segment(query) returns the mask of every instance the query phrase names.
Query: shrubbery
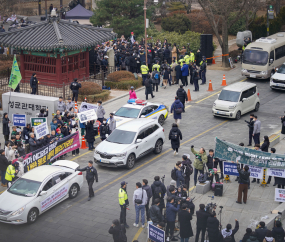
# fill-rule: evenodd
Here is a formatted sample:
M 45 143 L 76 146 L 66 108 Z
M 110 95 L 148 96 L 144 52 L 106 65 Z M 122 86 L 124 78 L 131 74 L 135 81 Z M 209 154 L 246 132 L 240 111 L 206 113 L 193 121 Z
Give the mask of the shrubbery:
M 102 90 L 102 92 L 98 94 L 86 95 L 78 95 L 78 100 L 80 101 L 84 101 L 85 97 L 86 97 L 88 102 L 92 103 L 96 102 L 100 100 L 100 101 L 104 101 L 108 99 L 110 94 L 110 91 L 108 90 Z
M 102 93 L 102 89 L 100 85 L 96 83 L 87 81 L 85 82 L 81 82 L 81 86 L 82 86 L 79 90 L 79 95 L 91 95 L 98 94 Z
M 120 79 L 125 78 L 134 79 L 134 74 L 128 71 L 116 71 L 112 73 L 110 73 L 107 77 L 107 81 L 114 82 L 118 82 Z
M 129 90 L 130 90 L 131 85 L 132 86 L 136 89 L 142 86 L 142 78 L 140 77 L 139 76 L 137 81 L 134 77 L 131 79 L 127 78 L 123 78 L 119 80 L 114 82 L 110 81 L 105 81 L 105 84 L 106 86 L 111 88 L 112 89 Z
M 178 33 L 184 34 L 186 31 L 191 30 L 191 22 L 188 17 L 183 14 L 174 14 L 173 16 L 167 17 L 162 19 L 162 23 L 161 26 L 163 30 L 172 32 L 173 31 L 177 32 Z

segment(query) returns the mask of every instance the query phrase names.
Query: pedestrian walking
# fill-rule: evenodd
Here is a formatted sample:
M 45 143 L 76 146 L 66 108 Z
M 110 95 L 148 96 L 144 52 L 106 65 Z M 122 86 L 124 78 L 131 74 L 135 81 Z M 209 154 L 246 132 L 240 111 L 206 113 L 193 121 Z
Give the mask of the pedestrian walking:
M 180 100 L 179 101 L 178 97 L 175 97 L 175 100 L 171 107 L 171 113 L 173 113 L 173 116 L 176 124 L 179 125 L 182 118 L 182 112 L 184 111 L 184 107 Z
M 253 120 L 254 120 L 253 138 L 253 139 L 255 143 L 255 145 L 258 144 L 260 144 L 260 137 L 261 123 L 257 118 L 257 116 L 254 116 Z
M 168 82 L 170 87 L 171 86 L 170 77 L 170 72 L 168 68 L 164 68 L 163 73 L 163 82 L 164 88 L 165 90 Z
M 238 181 L 239 185 L 238 194 L 238 198 L 236 202 L 237 203 L 242 204 L 242 193 L 243 195 L 243 201 L 246 205 L 247 199 L 248 187 L 250 176 L 249 168 L 246 164 L 242 170 L 241 167 L 238 161 L 237 162 L 237 168 L 239 175 L 239 179 Z
M 190 187 L 190 176 L 192 173 L 193 172 L 192 163 L 190 159 L 190 155 L 184 154 L 182 157 L 182 168 L 183 166 L 182 170 L 184 171 L 184 175 L 185 183 L 187 187 L 188 191 Z
M 151 75 L 149 74 L 147 74 L 147 78 L 144 83 L 145 86 L 145 90 L 146 100 L 148 100 L 148 96 L 149 94 L 153 97 L 152 98 L 156 97 L 153 95 L 152 84 L 154 83 L 152 82 Z
M 157 198 L 161 199 L 160 200 L 159 209 L 160 207 L 160 209 L 162 215 L 162 211 L 164 207 L 165 209 L 164 198 L 166 192 L 166 188 L 164 184 L 160 181 L 160 177 L 155 175 L 153 184 L 151 186 L 153 196 L 152 199 L 152 204 L 154 204 L 154 200 Z
M 87 121 L 86 130 L 86 134 L 85 136 L 86 140 L 88 143 L 89 150 L 91 150 L 95 149 L 94 144 L 95 140 L 94 123 L 94 121 L 93 120 L 89 121 L 91 120 Z
M 175 68 L 176 74 L 176 84 L 178 85 L 179 84 L 179 80 L 182 80 L 182 77 L 181 66 L 177 64 Z M 182 83 L 183 85 L 183 82 Z
M 152 197 L 152 192 L 151 188 L 148 184 L 148 180 L 147 179 L 143 179 L 142 186 L 142 188 L 146 191 L 148 199 L 147 200 L 147 204 L 145 205 L 145 209 L 146 213 L 147 221 L 150 221 L 149 210 L 149 204 L 150 200 Z
M 184 60 L 183 62 L 183 66 L 181 68 L 182 78 L 182 82 L 183 86 L 188 86 L 188 81 L 189 71 L 189 67 L 185 62 Z
M 110 114 L 109 118 L 110 116 L 109 123 L 109 134 L 111 134 L 116 128 L 116 121 L 114 117 L 114 113 L 110 113 Z
M 199 210 L 197 211 L 196 212 L 197 221 L 196 224 L 196 233 L 195 242 L 198 242 L 200 234 L 201 232 L 201 242 L 204 242 L 205 234 L 207 226 L 207 220 L 210 215 L 211 214 L 205 211 L 205 206 L 204 204 L 200 204 L 199 206 Z
M 2 129 L 5 141 L 8 141 L 9 139 L 10 132 L 9 123 L 11 123 L 11 122 L 8 117 L 8 113 L 5 112 L 3 116 L 3 121 L 2 119 L 3 127 Z
M 137 182 L 136 185 L 136 190 L 134 191 L 133 198 L 133 203 L 135 207 L 136 215 L 136 219 L 134 224 L 132 224 L 136 227 L 140 226 L 139 225 L 139 215 L 141 212 L 141 218 L 142 228 L 146 227 L 145 226 L 145 206 L 147 203 L 148 198 L 147 195 L 146 191 L 142 188 L 142 184 L 139 182 Z
M 36 73 L 33 73 L 31 78 L 30 81 L 30 86 L 32 89 L 31 95 L 32 94 L 34 94 L 34 96 L 37 92 L 38 85 L 38 81 L 36 77 Z
M 155 67 L 153 72 L 152 73 L 153 90 L 153 92 L 154 92 L 156 88 L 156 92 L 158 92 L 158 86 L 160 83 L 160 74 L 157 68 Z
M 66 105 L 64 101 L 63 102 L 63 97 L 61 96 L 60 95 L 59 100 L 57 104 L 57 108 L 60 112 L 62 116 L 63 115 L 66 109 Z
M 188 242 L 190 237 L 194 236 L 193 235 L 193 232 L 191 224 L 192 216 L 188 207 L 186 203 L 183 203 L 181 207 L 182 208 L 178 213 L 178 220 L 180 224 L 180 234 L 181 242 Z
M 147 80 L 147 74 L 148 76 L 149 69 L 146 65 L 146 64 L 145 60 L 144 62 L 142 62 L 141 68 L 141 72 L 143 81 L 143 85 L 144 85 L 146 78 Z
M 104 141 L 107 137 L 106 138 L 107 133 L 108 135 L 110 134 L 109 125 L 108 123 L 107 125 L 107 121 L 104 117 L 103 122 L 100 126 L 99 130 L 100 132 L 100 137 L 101 141 Z
M 189 101 L 188 100 L 187 94 L 185 90 L 183 89 L 183 85 L 180 85 L 180 89 L 179 87 L 176 93 L 176 95 L 183 105 L 184 113 L 185 111 L 185 102 Z
M 105 110 L 103 106 L 102 105 L 102 101 L 98 101 L 97 104 L 97 120 L 99 120 L 102 124 L 105 113 Z
M 76 171 L 86 171 L 86 178 L 89 190 L 89 194 L 88 201 L 90 201 L 92 196 L 93 198 L 94 196 L 93 185 L 94 181 L 98 182 L 98 174 L 96 168 L 93 167 L 93 161 L 89 160 L 91 161 L 88 161 L 88 166 L 87 166 L 84 168 L 77 168 Z
M 202 62 L 203 62 L 200 68 L 201 74 L 202 83 L 200 84 L 202 85 L 206 84 L 206 69 L 207 65 L 206 62 L 206 58 L 204 55 L 202 58 Z
M 129 92 L 129 99 L 137 99 L 137 96 L 133 86 L 131 86 L 131 90 Z
M 224 241 L 225 239 L 228 242 L 235 242 L 235 238 L 234 236 L 239 229 L 239 223 L 237 219 L 235 219 L 235 227 L 236 228 L 232 229 L 232 225 L 231 224 L 227 224 L 226 228 L 221 231 Z
M 199 79 L 199 75 L 197 71 L 195 69 L 193 72 L 193 79 L 194 87 L 195 87 L 194 91 L 199 91 L 199 81 L 198 83 Z
M 281 137 L 280 135 L 281 139 L 284 139 L 285 137 L 285 116 L 281 116 L 283 117 L 280 117 L 282 126 L 281 133 Z
M 174 199 L 173 197 L 169 197 L 168 199 L 167 197 L 166 214 L 166 220 L 167 224 L 166 229 L 166 237 L 168 240 L 166 241 L 179 241 L 175 238 L 174 237 L 174 233 L 175 225 L 176 215 L 180 208 L 180 200 L 178 200 L 177 205 L 176 207 L 174 204 Z
M 129 205 L 128 197 L 126 189 L 127 188 L 127 184 L 124 180 L 122 183 L 121 181 L 121 188 L 119 190 L 118 196 L 120 208 L 121 208 L 120 217 L 120 224 L 124 224 L 125 228 L 129 228 L 129 227 L 126 222 L 126 210 Z
M 120 224 L 119 220 L 117 219 L 116 219 L 112 221 L 112 225 L 109 230 L 109 234 L 112 234 L 114 242 L 123 242 L 127 241 L 126 232 L 126 230 L 123 224 Z
M 197 180 L 198 171 L 200 174 L 204 174 L 204 166 L 207 162 L 207 155 L 205 150 L 202 146 L 202 149 L 201 147 L 198 153 L 194 148 L 194 145 L 191 145 L 191 151 L 195 156 L 195 160 L 193 166 L 194 164 L 194 186 L 196 186 Z
M 248 146 L 252 146 L 253 131 L 254 129 L 254 115 L 252 112 L 250 115 L 250 119 L 249 121 L 245 120 L 245 121 L 248 125 L 249 131 L 249 141 Z
M 77 103 L 79 90 L 81 87 L 81 83 L 79 83 L 78 84 L 77 79 L 76 77 L 70 85 L 70 90 L 71 90 L 73 95 L 72 98 L 72 103 L 75 99 L 75 103 L 76 101 Z
M 183 174 L 182 167 L 182 163 L 181 161 L 177 161 L 175 167 L 174 167 L 176 175 L 176 187 L 178 188 L 182 185 L 184 184 L 185 180 Z
M 177 125 L 175 122 L 173 125 L 172 123 L 172 128 L 169 133 L 169 140 L 171 140 L 171 146 L 174 151 L 174 155 L 178 154 L 178 151 L 180 147 L 180 140 L 182 140 L 182 134 L 180 130 L 179 130 Z
M 0 151 L 0 163 L 1 179 L 1 186 L 3 187 L 7 187 L 7 181 L 5 180 L 5 176 L 7 168 L 9 165 L 10 164 L 8 160 L 5 155 L 5 151 L 6 150 L 2 149 Z

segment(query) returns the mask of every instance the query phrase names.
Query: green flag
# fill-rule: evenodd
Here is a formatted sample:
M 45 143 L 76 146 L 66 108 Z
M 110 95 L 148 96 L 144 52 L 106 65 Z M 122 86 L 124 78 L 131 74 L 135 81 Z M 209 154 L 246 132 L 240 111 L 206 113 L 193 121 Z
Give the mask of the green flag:
M 13 66 L 12 64 L 12 69 L 10 77 L 9 84 L 8 86 L 13 89 L 17 89 L 16 88 L 21 80 L 22 78 L 19 68 L 16 58 L 16 55 L 14 55 Z

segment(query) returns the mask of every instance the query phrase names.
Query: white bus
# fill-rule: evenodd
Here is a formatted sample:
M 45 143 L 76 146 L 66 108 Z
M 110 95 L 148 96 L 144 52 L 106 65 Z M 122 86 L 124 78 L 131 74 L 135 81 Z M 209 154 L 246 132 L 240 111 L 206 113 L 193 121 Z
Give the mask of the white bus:
M 280 32 L 278 33 L 267 37 L 263 37 L 249 44 L 245 49 L 243 54 L 243 58 L 241 74 L 247 77 L 261 79 L 266 79 L 270 77 L 275 73 L 275 69 L 281 66 L 285 61 L 285 32 Z

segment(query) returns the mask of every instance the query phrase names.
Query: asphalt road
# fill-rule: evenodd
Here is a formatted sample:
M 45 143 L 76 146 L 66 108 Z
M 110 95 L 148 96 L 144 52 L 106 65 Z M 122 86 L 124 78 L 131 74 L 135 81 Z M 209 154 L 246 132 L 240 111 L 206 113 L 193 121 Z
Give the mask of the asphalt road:
M 213 117 L 211 110 L 213 102 L 217 98 L 216 94 L 209 93 L 207 97 L 188 104 L 186 111 L 182 116 L 182 120 L 180 126 L 183 136 L 178 156 L 174 157 L 168 137 L 169 131 L 173 122 L 173 117 L 171 116 L 167 119 L 164 125 L 166 140 L 162 153 L 158 155 L 150 154 L 137 161 L 136 166 L 131 170 L 121 169 L 113 169 L 102 167 L 95 165 L 98 170 L 99 176 L 99 183 L 94 184 L 95 197 L 91 201 L 87 202 L 88 192 L 86 183 L 77 198 L 63 202 L 41 215 L 36 223 L 31 225 L 21 225 L 17 226 L 0 223 L 1 241 L 26 242 L 40 241 L 43 242 L 59 241 L 63 242 L 66 241 L 70 242 L 89 241 L 104 242 L 113 241 L 108 231 L 113 219 L 119 218 L 120 208 L 118 204 L 118 190 L 120 186 L 120 182 L 124 180 L 128 182 L 128 192 L 130 203 L 130 209 L 127 213 L 127 223 L 131 226 L 127 231 L 128 242 L 139 235 L 138 228 L 134 228 L 132 225 L 135 219 L 135 211 L 132 202 L 132 197 L 136 182 L 146 178 L 151 184 L 155 175 L 166 175 L 165 184 L 169 184 L 170 179 L 170 172 L 176 161 L 181 160 L 181 156 L 185 153 L 190 153 L 190 146 L 193 144 L 196 148 L 203 147 L 207 150 L 215 147 L 214 138 L 218 137 L 234 143 L 248 143 L 248 129 L 244 120 L 249 118 L 249 114 L 243 116 L 239 121 Z M 257 84 L 259 95 L 261 102 L 260 110 L 256 113 L 261 123 L 261 137 L 269 135 L 281 129 L 281 125 L 279 117 L 285 112 L 283 106 L 285 93 L 280 91 L 271 91 L 268 80 L 254 80 L 250 79 L 245 81 L 253 82 Z M 93 152 L 86 151 L 82 151 L 78 157 L 66 157 L 79 163 L 81 167 L 86 164 L 89 159 L 93 160 Z M 112 103 L 112 108 L 117 109 L 116 103 Z M 190 182 L 190 187 L 193 186 L 193 177 Z

